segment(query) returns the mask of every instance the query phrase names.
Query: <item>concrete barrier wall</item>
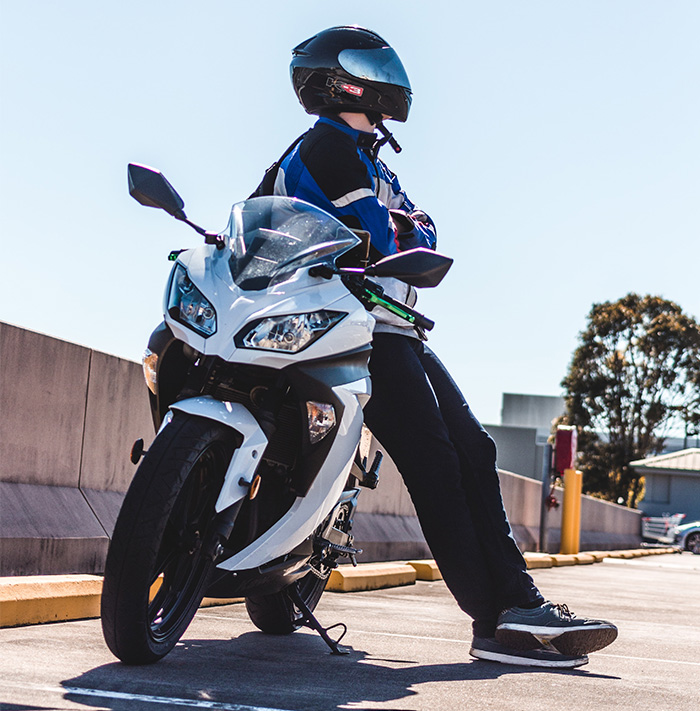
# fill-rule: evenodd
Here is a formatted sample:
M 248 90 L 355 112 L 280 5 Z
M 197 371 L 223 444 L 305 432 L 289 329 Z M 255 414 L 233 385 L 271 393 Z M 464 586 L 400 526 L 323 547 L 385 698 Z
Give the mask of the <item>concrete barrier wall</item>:
M 136 468 L 127 460 L 133 441 L 141 436 L 149 445 L 154 433 L 141 368 L 139 364 L 0 322 L 0 575 L 68 573 L 100 573 L 119 506 Z M 365 550 L 360 560 L 384 560 L 429 556 L 412 503 L 395 465 L 385 456 L 378 490 L 362 492 L 354 528 L 358 545 Z M 639 543 L 639 512 L 585 497 L 582 510 L 583 548 L 617 548 Z M 505 504 L 517 539 L 523 549 L 533 550 L 538 537 L 540 486 L 537 481 L 502 471 L 501 482 Z M 550 550 L 558 550 L 561 509 L 549 514 Z M 365 443 L 370 462 L 377 445 L 369 437 Z
M 154 432 L 139 364 L 0 322 L 0 575 L 39 574 L 74 572 L 96 573 L 102 571 L 108 543 L 121 500 L 135 469 L 128 459 L 131 443 L 140 436 L 150 442 Z
M 386 553 L 386 541 L 390 539 L 392 550 L 411 550 L 414 557 L 429 554 L 417 520 L 412 502 L 396 467 L 390 458 L 385 456 L 382 465 L 379 488 L 374 492 L 363 492 L 360 498 L 354 528 L 359 545 L 367 556 L 358 558 L 364 560 L 380 560 Z M 607 550 L 638 547 L 641 542 L 641 512 L 583 495 L 582 499 L 581 518 L 581 550 Z M 503 500 L 515 538 L 522 550 L 534 551 L 538 549 L 540 519 L 541 483 L 528 477 L 500 469 L 499 476 Z M 558 553 L 560 548 L 563 489 L 556 487 L 554 494 L 560 505 L 546 514 L 546 552 Z M 382 446 L 373 440 L 371 451 Z M 407 556 L 403 553 L 395 559 Z
M 584 495 L 581 504 L 581 550 L 608 550 L 637 547 L 641 542 L 641 512 Z M 537 550 L 539 540 L 541 483 L 531 478 L 510 472 L 501 471 L 500 476 L 503 499 L 515 537 L 522 550 Z M 549 511 L 546 516 L 546 552 L 557 553 L 560 547 L 563 490 L 557 486 L 553 492 L 559 506 Z

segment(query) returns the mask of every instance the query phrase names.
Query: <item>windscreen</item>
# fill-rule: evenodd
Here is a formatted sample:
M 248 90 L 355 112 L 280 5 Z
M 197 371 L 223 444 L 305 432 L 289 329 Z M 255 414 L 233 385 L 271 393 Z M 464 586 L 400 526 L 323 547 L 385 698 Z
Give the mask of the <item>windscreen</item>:
M 276 196 L 251 198 L 233 206 L 228 228 L 228 246 L 231 252 L 229 263 L 234 282 L 243 290 L 262 290 L 300 268 L 325 263 L 332 263 L 337 257 L 360 243 L 360 239 L 339 221 L 319 208 L 298 199 Z

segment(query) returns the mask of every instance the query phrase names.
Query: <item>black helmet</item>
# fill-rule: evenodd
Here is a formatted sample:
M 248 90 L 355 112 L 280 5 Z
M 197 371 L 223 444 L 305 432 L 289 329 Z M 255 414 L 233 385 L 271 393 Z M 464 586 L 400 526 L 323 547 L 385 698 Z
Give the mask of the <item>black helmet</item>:
M 402 122 L 406 122 L 411 104 L 411 87 L 404 68 L 396 52 L 377 34 L 369 30 L 354 26 L 340 26 L 322 31 L 294 48 L 290 70 L 293 86 L 299 100 L 309 114 L 318 114 L 325 110 L 346 111 L 375 114 L 380 119 L 382 114 Z

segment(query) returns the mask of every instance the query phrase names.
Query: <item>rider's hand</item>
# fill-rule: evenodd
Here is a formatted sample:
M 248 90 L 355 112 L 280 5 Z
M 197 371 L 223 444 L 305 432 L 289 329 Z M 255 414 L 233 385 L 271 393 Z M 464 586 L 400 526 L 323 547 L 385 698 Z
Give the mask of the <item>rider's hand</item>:
M 412 233 L 415 228 L 415 225 L 412 216 L 408 213 L 402 210 L 390 209 L 389 212 L 399 238 L 400 240 L 403 235 L 408 235 Z

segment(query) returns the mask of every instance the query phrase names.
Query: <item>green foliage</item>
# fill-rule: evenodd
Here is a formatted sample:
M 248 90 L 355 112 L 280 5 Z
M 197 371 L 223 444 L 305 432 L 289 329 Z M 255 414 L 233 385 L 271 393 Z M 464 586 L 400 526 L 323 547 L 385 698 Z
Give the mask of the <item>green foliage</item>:
M 700 326 L 675 303 L 655 296 L 641 296 L 631 293 L 617 301 L 594 304 L 588 318 L 588 326 L 582 333 L 567 376 L 563 380 L 567 410 L 565 422 L 579 427 L 580 466 L 584 473 L 584 491 L 612 501 L 623 500 L 629 507 L 635 507 L 643 492 L 643 479 L 629 467 L 629 462 L 661 451 L 665 438 L 673 431 L 697 432 L 700 425 Z

